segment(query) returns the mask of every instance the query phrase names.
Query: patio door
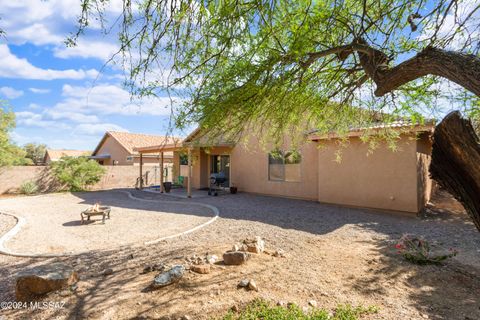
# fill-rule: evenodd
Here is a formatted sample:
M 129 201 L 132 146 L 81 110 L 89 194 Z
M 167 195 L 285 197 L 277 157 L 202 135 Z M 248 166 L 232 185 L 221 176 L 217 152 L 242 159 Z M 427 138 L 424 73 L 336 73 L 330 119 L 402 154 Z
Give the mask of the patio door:
M 230 184 L 230 156 L 228 155 L 212 155 L 211 158 L 211 162 L 210 160 L 211 165 L 210 172 L 213 173 L 222 173 L 225 175 L 226 179 L 224 186 L 229 188 Z

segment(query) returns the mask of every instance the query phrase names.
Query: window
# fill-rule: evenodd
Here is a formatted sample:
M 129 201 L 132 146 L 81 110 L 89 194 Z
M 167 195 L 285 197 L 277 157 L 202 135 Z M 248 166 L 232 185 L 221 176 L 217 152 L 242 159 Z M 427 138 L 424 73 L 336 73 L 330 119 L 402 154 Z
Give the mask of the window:
M 269 180 L 274 181 L 287 181 L 296 182 L 300 181 L 300 171 L 301 155 L 298 151 L 294 150 L 288 151 L 275 150 L 268 154 L 269 174 Z
M 127 162 L 132 162 L 133 160 L 133 156 L 127 156 L 126 159 Z
M 179 157 L 180 165 L 188 165 L 188 155 L 186 154 L 180 154 Z

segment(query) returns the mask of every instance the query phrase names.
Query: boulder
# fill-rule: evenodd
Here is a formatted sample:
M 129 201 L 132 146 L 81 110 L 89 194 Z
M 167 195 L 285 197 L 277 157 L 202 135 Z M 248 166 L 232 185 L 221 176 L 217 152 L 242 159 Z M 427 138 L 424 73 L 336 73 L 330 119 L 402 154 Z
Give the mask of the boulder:
M 245 252 L 239 251 L 228 251 L 223 254 L 223 258 L 225 266 L 226 265 L 240 265 L 244 263 L 248 260 L 249 256 L 249 254 Z
M 199 265 L 192 265 L 190 269 L 194 272 L 202 274 L 209 274 L 211 269 L 210 264 L 201 264 Z
M 185 272 L 185 267 L 182 265 L 178 265 L 174 266 L 169 270 L 165 272 L 161 273 L 154 278 L 153 285 L 152 283 L 153 288 L 159 288 L 167 286 L 177 282 L 182 278 Z
M 17 301 L 32 301 L 50 292 L 65 289 L 72 285 L 78 281 L 78 275 L 74 269 L 62 263 L 56 263 L 47 265 L 35 267 L 28 270 L 23 271 L 19 273 L 16 279 L 16 297 Z
M 262 253 L 265 249 L 265 241 L 260 237 L 258 236 L 254 238 L 256 239 L 248 239 L 244 240 L 244 247 L 246 247 L 246 251 L 254 253 Z

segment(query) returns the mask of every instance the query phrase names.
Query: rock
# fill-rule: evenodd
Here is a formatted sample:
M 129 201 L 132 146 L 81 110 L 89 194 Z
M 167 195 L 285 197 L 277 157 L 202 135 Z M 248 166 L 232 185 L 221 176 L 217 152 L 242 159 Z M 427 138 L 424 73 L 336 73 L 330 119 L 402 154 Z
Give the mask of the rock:
M 236 244 L 232 247 L 232 251 L 239 251 L 240 250 L 240 246 L 237 244 Z
M 112 275 L 114 271 L 112 270 L 114 269 L 108 268 L 106 269 L 102 272 L 102 275 L 106 276 L 108 275 Z
M 284 258 L 285 256 L 285 254 L 283 250 L 279 249 L 277 250 L 275 250 L 275 252 L 273 254 L 274 257 L 280 257 Z
M 191 320 L 191 317 L 187 315 L 185 315 L 181 317 L 181 320 Z
M 265 249 L 265 244 L 264 240 L 260 237 L 256 236 L 255 239 L 247 239 L 243 242 L 246 247 L 246 251 L 254 253 L 262 253 Z
M 281 301 L 278 301 L 276 305 L 282 307 L 286 307 L 287 305 L 288 304 L 284 301 L 280 300 Z
M 225 253 L 224 252 L 223 257 L 224 263 L 227 265 L 240 265 L 244 263 L 248 260 L 249 256 L 249 254 L 245 252 L 239 251 L 229 251 Z
M 208 255 L 207 254 L 206 259 L 209 264 L 213 264 L 217 262 L 218 260 L 218 256 L 214 255 Z
M 313 300 L 309 300 L 311 301 L 308 301 L 308 305 L 309 305 L 315 308 L 317 307 L 317 301 Z
M 258 292 L 259 291 L 258 287 L 255 282 L 254 280 L 249 280 L 248 284 L 248 288 L 249 290 L 253 290 Z
M 161 273 L 154 278 L 153 285 L 152 283 L 153 288 L 159 288 L 167 286 L 177 282 L 182 278 L 185 272 L 185 267 L 182 265 L 178 265 L 174 266 L 169 270 L 165 272 Z
M 16 280 L 16 297 L 17 301 L 32 301 L 39 296 L 47 294 L 47 293 L 67 288 L 78 281 L 78 274 L 70 267 L 64 264 L 58 263 L 36 267 L 19 273 Z
M 238 283 L 237 287 L 247 287 L 249 283 L 249 280 L 248 279 L 244 279 L 242 280 Z
M 233 305 L 230 309 L 231 311 L 236 313 L 239 312 L 239 307 L 237 305 Z
M 127 260 L 130 260 L 134 258 L 134 255 L 132 254 L 130 254 L 127 256 Z
M 201 274 L 206 274 L 210 273 L 211 268 L 210 264 L 202 264 L 198 265 L 195 265 L 191 266 L 191 270 L 194 272 Z

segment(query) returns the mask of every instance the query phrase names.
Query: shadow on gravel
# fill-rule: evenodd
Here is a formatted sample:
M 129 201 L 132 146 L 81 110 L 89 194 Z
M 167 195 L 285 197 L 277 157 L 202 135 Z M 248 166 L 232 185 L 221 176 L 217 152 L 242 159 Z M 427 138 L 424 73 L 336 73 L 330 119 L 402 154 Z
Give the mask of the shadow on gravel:
M 318 235 L 328 234 L 348 224 L 377 233 L 379 237 L 368 241 L 382 257 L 368 262 L 367 272 L 363 275 L 344 280 L 351 289 L 367 295 L 385 296 L 385 287 L 393 288 L 397 285 L 402 294 L 410 297 L 412 304 L 404 308 L 413 308 L 431 319 L 480 319 L 480 271 L 478 262 L 480 258 L 480 235 L 468 220 L 445 221 L 445 219 L 421 219 L 410 215 L 379 212 L 326 205 L 313 202 L 253 195 L 240 193 L 223 197 L 198 198 L 192 201 L 214 205 L 219 209 L 221 219 L 231 219 L 233 223 L 240 220 L 252 221 Z M 111 299 L 115 299 L 116 306 L 125 303 L 133 306 L 137 318 L 157 310 L 167 310 L 182 303 L 185 298 L 204 294 L 205 288 L 224 282 L 226 277 L 233 277 L 232 272 L 207 283 L 197 279 L 193 285 L 183 281 L 178 284 L 152 292 L 142 292 L 152 281 L 154 273 L 139 275 L 138 265 L 178 260 L 178 250 L 163 249 L 156 254 L 156 247 L 140 248 L 124 248 L 113 251 L 96 251 L 76 257 L 44 260 L 34 259 L 20 259 L 12 263 L 0 263 L 0 275 L 2 279 L 0 301 L 12 301 L 14 297 L 14 283 L 16 272 L 36 264 L 47 264 L 53 261 L 62 261 L 73 266 L 88 266 L 88 270 L 80 270 L 82 275 L 81 290 L 69 297 L 51 296 L 49 300 L 61 301 L 66 299 L 70 304 L 67 310 L 39 310 L 35 315 L 43 314 L 45 318 L 109 318 Z M 392 246 L 403 233 L 423 234 L 427 239 L 441 241 L 443 246 L 459 248 L 459 257 L 447 262 L 445 266 L 419 266 L 410 264 L 397 255 Z M 112 206 L 148 210 L 162 208 L 162 203 L 145 203 L 130 199 L 125 195 L 108 197 L 109 203 L 102 203 Z M 180 206 L 187 204 L 192 200 L 175 199 L 165 196 L 130 190 L 137 197 L 180 202 Z M 74 194 L 90 205 L 103 198 L 101 192 Z M 164 304 L 153 304 L 148 298 L 149 293 L 164 298 Z M 126 300 L 130 291 L 142 295 L 138 303 Z M 466 264 L 462 255 L 467 256 L 478 263 Z M 101 273 L 108 268 L 115 270 L 112 275 L 105 276 Z M 182 251 L 195 251 L 195 247 L 184 247 Z M 176 294 L 177 285 L 182 288 L 182 295 Z M 171 314 L 172 320 L 183 315 Z M 131 267 L 133 261 L 138 268 Z

